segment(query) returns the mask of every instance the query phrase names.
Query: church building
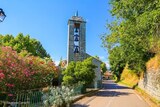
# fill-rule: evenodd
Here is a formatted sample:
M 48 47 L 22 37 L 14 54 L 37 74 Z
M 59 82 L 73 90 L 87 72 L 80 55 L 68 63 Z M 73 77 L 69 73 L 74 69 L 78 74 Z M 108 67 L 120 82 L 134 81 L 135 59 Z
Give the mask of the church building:
M 72 16 L 68 21 L 68 36 L 67 53 L 67 66 L 69 62 L 73 61 L 77 62 L 75 61 L 82 61 L 87 58 L 92 56 L 90 56 L 90 55 L 86 53 L 86 22 L 82 17 L 78 16 L 78 12 L 74 15 L 76 16 Z M 94 64 L 98 67 L 95 69 L 95 73 L 96 77 L 93 82 L 92 87 L 99 88 L 101 87 L 102 81 L 101 71 L 100 66 L 102 62 L 99 60 L 95 58 L 93 58 L 93 64 Z

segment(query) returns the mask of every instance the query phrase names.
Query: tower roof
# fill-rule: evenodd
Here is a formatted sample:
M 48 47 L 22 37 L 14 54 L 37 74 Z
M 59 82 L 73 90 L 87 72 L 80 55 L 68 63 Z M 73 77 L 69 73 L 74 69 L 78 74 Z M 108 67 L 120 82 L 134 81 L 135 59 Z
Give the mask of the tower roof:
M 72 21 L 76 21 L 87 22 L 80 16 L 78 16 L 78 11 L 76 11 L 75 15 L 70 18 L 72 19 L 68 19 Z

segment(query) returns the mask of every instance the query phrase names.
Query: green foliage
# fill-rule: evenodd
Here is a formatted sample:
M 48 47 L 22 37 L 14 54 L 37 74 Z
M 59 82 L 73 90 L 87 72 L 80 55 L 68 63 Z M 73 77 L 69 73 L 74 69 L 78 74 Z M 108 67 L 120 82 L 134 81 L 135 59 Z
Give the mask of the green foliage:
M 26 51 L 29 53 L 30 53 L 35 56 L 38 56 L 42 58 L 47 57 L 49 58 L 50 57 L 49 54 L 47 54 L 46 50 L 45 50 L 40 42 L 35 39 L 30 38 L 30 36 L 28 35 L 25 36 L 21 33 L 19 34 L 15 37 L 14 37 L 11 35 L 6 35 L 4 36 L 0 35 L 0 45 L 5 46 L 10 46 L 19 53 L 25 50 Z
M 101 67 L 102 72 L 105 73 L 107 70 L 106 64 L 104 63 L 102 63 L 100 67 Z
M 99 56 L 95 55 L 97 56 L 95 56 L 93 57 L 97 59 L 100 60 Z
M 77 82 L 82 82 L 86 85 L 92 83 L 94 78 L 95 78 L 95 74 L 94 70 L 96 67 L 92 62 L 92 58 L 88 58 L 86 59 L 82 62 L 70 62 L 68 66 L 64 72 L 63 73 L 64 77 L 63 75 L 63 83 L 68 85 L 70 84 L 79 83 Z
M 69 75 L 65 75 L 63 78 L 63 83 L 65 84 L 69 84 L 67 85 L 75 83 L 75 81 L 73 77 Z
M 113 72 L 119 75 L 123 72 L 122 71 L 126 64 L 128 64 L 129 69 L 136 70 L 139 75 L 139 71 L 141 71 L 145 70 L 145 64 L 150 58 L 154 56 L 154 54 L 159 52 L 160 50 L 160 39 L 157 39 L 157 36 L 160 36 L 160 31 L 159 33 L 160 26 L 159 21 L 160 23 L 160 1 L 158 0 L 128 0 L 130 1 L 122 0 L 111 0 L 112 9 L 111 10 L 112 15 L 116 17 L 116 20 L 114 21 L 110 24 L 108 24 L 108 28 L 111 32 L 105 36 L 102 37 L 103 43 L 104 46 L 107 47 L 109 53 L 109 57 L 111 68 L 111 69 L 115 71 Z M 156 50 L 155 48 L 156 45 Z
M 77 93 L 78 95 L 80 90 L 76 90 L 79 89 L 81 89 L 82 84 L 78 83 L 80 84 L 74 84 L 73 86 L 69 86 L 55 87 L 50 87 L 48 92 L 43 94 L 43 100 L 45 107 L 52 107 L 50 106 L 54 107 L 52 106 L 57 107 L 63 107 L 63 106 L 68 104 L 69 105 L 74 99 L 74 97 Z
M 121 50 L 121 47 L 117 47 L 119 46 L 116 47 L 111 50 L 110 50 L 109 54 L 110 52 L 109 58 L 111 67 L 110 65 L 110 68 L 113 72 L 114 70 L 114 73 L 117 77 L 117 79 L 120 79 L 120 76 L 125 65 L 125 62 L 123 56 L 122 55 L 124 54 L 120 54 L 124 51 Z
M 120 82 L 123 83 L 124 83 L 130 87 L 134 88 L 138 83 L 139 79 L 138 75 L 135 73 L 135 71 L 128 69 L 128 65 L 126 65 L 121 75 Z
M 115 80 L 115 82 L 119 81 L 118 79 L 117 81 L 117 76 L 114 74 L 111 79 Z
M 75 82 L 74 71 L 75 73 L 74 69 L 76 65 L 76 63 L 74 62 L 70 62 L 68 66 L 65 71 L 62 72 L 63 76 L 64 74 L 63 79 L 63 83 L 66 84 L 74 84 L 76 81 Z

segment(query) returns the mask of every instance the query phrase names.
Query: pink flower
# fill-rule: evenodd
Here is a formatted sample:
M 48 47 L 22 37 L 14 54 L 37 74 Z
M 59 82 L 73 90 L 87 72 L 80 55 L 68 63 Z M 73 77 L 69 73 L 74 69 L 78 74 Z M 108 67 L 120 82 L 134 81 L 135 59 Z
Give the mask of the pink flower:
M 2 73 L 0 73 L 0 79 L 4 79 L 5 77 L 6 76 Z
M 28 63 L 31 65 L 34 63 L 31 61 Z
M 6 86 L 10 87 L 14 87 L 14 84 L 7 83 Z
M 30 74 L 28 73 L 30 73 L 28 69 L 24 69 L 24 71 L 23 71 L 26 77 L 30 76 Z
M 34 75 L 35 73 L 36 72 L 31 72 L 30 75 Z
M 14 67 L 16 65 L 13 63 L 11 63 L 11 66 Z
M 8 96 L 13 96 L 13 94 L 8 94 Z
M 4 70 L 0 70 L 0 73 L 4 72 L 2 71 Z

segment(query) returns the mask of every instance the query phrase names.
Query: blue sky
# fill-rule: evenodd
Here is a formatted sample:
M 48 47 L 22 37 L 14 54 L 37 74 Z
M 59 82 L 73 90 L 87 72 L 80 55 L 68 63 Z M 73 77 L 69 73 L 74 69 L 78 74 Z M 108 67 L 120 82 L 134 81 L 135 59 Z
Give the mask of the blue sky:
M 72 17 L 78 9 L 79 15 L 80 16 L 81 16 L 87 21 L 86 28 L 86 52 L 91 55 L 94 56 L 96 55 L 100 57 L 104 62 L 108 62 L 107 58 L 108 56 L 107 52 L 101 47 L 102 43 L 100 39 L 100 35 L 108 32 L 105 27 L 107 22 L 111 22 L 113 19 L 110 13 L 109 14 L 110 7 L 108 1 L 110 0 L 0 0 L 0 8 L 2 8 L 5 12 L 7 16 L 4 22 L 0 23 L 0 34 L 11 34 L 15 36 L 20 33 L 22 33 L 25 35 L 29 34 L 31 37 L 36 39 L 40 41 L 46 50 L 51 56 L 53 60 L 57 63 L 60 59 L 61 57 L 66 60 L 67 52 L 67 23 L 68 19 Z

